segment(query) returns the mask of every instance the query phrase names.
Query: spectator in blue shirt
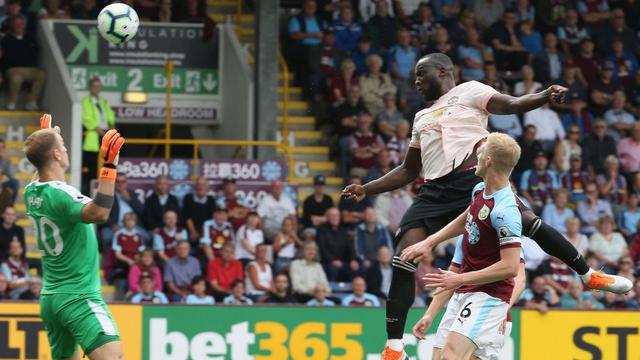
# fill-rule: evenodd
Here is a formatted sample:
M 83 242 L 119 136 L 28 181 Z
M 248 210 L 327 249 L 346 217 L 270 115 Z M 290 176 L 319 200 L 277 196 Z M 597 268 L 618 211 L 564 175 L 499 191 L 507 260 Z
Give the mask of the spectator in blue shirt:
M 304 45 L 320 45 L 322 40 L 324 24 L 323 24 L 321 19 L 316 15 L 317 5 L 315 0 L 305 0 L 302 9 L 302 13 L 298 16 L 292 17 L 289 22 L 288 31 L 292 39 L 299 41 Z
M 364 278 L 360 276 L 356 276 L 352 281 L 352 294 L 348 295 L 342 299 L 342 306 L 357 307 L 379 307 L 380 303 L 379 299 L 374 295 L 366 292 L 367 286 Z
M 314 293 L 314 298 L 306 302 L 306 306 L 329 306 L 331 307 L 336 305 L 333 301 L 326 298 L 328 292 L 326 288 L 323 284 L 315 286 Z
M 388 63 L 391 67 L 391 74 L 394 79 L 401 82 L 406 81 L 410 78 L 414 67 L 419 57 L 417 49 L 410 45 L 411 38 L 410 33 L 407 29 L 401 29 L 398 34 L 398 44 L 389 50 Z
M 544 152 L 539 152 L 534 159 L 534 168 L 526 170 L 522 175 L 520 187 L 521 193 L 530 203 L 536 213 L 539 213 L 546 204 L 551 201 L 551 195 L 553 191 L 559 187 L 557 177 L 555 172 L 547 168 L 548 160 Z
M 543 49 L 543 42 L 542 35 L 537 31 L 533 28 L 531 23 L 525 21 L 520 24 L 520 32 L 519 39 L 523 47 L 534 57 L 540 53 Z
M 461 74 L 463 82 L 473 80 L 479 81 L 485 77 L 483 66 L 485 62 L 493 60 L 493 50 L 480 41 L 480 37 L 478 31 L 474 28 L 469 28 L 467 31 L 467 39 L 465 44 L 458 46 L 457 51 L 458 59 L 460 59 L 462 64 Z
M 295 79 L 306 79 L 304 86 L 307 97 L 316 94 L 319 90 L 321 80 L 320 61 L 322 50 L 322 46 L 323 32 L 326 27 L 324 21 L 316 14 L 317 8 L 316 0 L 304 0 L 301 14 L 291 18 L 288 27 L 289 36 L 293 42 L 291 45 L 289 60 L 296 74 Z
M 352 7 L 348 4 L 342 4 L 340 10 L 340 18 L 334 21 L 332 28 L 335 33 L 336 39 L 335 46 L 340 50 L 349 52 L 354 50 L 356 48 L 358 40 L 361 38 L 363 30 L 361 25 L 353 19 L 354 17 Z
M 598 199 L 598 190 L 595 183 L 589 183 L 586 188 L 586 201 L 580 202 L 577 207 L 577 213 L 583 224 L 581 232 L 588 236 L 595 232 L 600 221 L 600 216 L 608 216 L 613 217 L 613 212 L 610 203 L 604 200 Z
M 369 269 L 376 260 L 378 249 L 384 246 L 391 249 L 393 245 L 392 246 L 391 236 L 389 232 L 382 224 L 377 221 L 375 210 L 369 206 L 364 213 L 364 222 L 359 225 L 356 229 L 355 240 L 355 248 L 356 258 L 361 262 L 364 269 Z
M 619 38 L 613 39 L 612 48 L 612 53 L 605 59 L 611 61 L 614 65 L 613 79 L 621 82 L 625 85 L 630 85 L 632 82 L 637 68 L 638 70 L 638 60 L 635 54 L 625 49 L 623 40 Z
M 366 35 L 361 36 L 357 43 L 357 47 L 352 51 L 351 58 L 355 65 L 356 69 L 356 75 L 360 75 L 364 74 L 367 70 L 367 60 L 368 56 L 376 53 L 371 46 L 371 39 Z
M 635 192 L 630 192 L 628 196 L 627 202 L 627 206 L 623 210 L 619 220 L 619 227 L 623 235 L 630 241 L 638 232 L 638 228 L 640 227 L 640 211 L 638 208 L 638 200 L 639 195 Z
M 206 279 L 202 276 L 197 276 L 193 278 L 191 283 L 193 292 L 186 297 L 185 302 L 187 304 L 210 305 L 215 304 L 215 299 L 211 296 L 207 295 L 206 291 L 207 289 Z
M 543 221 L 554 228 L 561 233 L 567 233 L 566 221 L 570 218 L 575 216 L 574 211 L 568 207 L 569 201 L 568 190 L 560 188 L 555 191 L 553 197 L 553 203 L 547 204 L 544 208 L 542 216 Z
M 520 120 L 516 114 L 497 115 L 491 114 L 489 116 L 489 124 L 494 130 L 508 134 L 513 137 L 516 138 L 521 136 L 523 131 Z
M 155 284 L 153 278 L 149 275 L 143 275 L 140 279 L 140 292 L 136 294 L 131 298 L 131 302 L 135 304 L 142 304 L 146 303 L 159 304 L 168 304 L 169 302 L 167 298 L 164 293 L 155 290 Z
M 567 309 L 579 309 L 583 310 L 590 309 L 604 309 L 604 306 L 592 295 L 591 291 L 583 291 L 583 285 L 580 281 L 574 280 L 568 284 L 568 291 L 561 296 L 560 301 L 560 307 Z

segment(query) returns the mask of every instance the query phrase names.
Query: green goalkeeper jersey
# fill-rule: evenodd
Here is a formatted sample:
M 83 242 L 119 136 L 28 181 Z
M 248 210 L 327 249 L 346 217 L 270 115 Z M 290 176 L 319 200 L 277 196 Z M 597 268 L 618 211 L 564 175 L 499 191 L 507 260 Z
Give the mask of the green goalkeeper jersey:
M 26 185 L 24 196 L 28 216 L 33 220 L 36 230 L 38 247 L 42 254 L 43 280 L 42 294 L 83 294 L 100 293 L 98 244 L 93 225 L 82 223 L 81 210 L 91 199 L 81 194 L 76 188 L 61 181 L 42 182 L 36 181 Z

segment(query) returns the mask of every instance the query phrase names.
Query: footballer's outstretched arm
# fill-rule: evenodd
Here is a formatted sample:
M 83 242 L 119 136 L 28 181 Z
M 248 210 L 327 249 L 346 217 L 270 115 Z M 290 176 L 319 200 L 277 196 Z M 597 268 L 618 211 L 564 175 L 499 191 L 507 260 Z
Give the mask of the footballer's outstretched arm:
M 103 223 L 107 221 L 114 201 L 115 183 L 117 172 L 117 166 L 120 150 L 125 140 L 116 130 L 112 129 L 107 132 L 103 138 L 101 148 L 101 152 L 104 162 L 103 166 L 99 173 L 99 182 L 97 192 L 93 200 L 84 206 L 81 213 L 82 221 L 86 223 Z

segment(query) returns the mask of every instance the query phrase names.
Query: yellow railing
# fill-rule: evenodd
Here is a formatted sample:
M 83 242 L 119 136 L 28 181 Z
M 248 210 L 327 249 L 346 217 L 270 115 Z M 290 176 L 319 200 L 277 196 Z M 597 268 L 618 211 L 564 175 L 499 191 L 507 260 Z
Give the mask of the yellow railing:
M 282 151 L 285 155 L 288 168 L 288 180 L 292 181 L 293 176 L 294 162 L 293 155 L 289 147 L 276 141 L 246 140 L 203 140 L 181 139 L 155 139 L 133 138 L 127 138 L 125 145 L 163 145 L 167 147 L 171 145 L 184 146 L 193 146 L 193 165 L 194 169 L 197 168 L 199 161 L 199 146 L 236 146 L 245 147 L 249 146 L 266 147 L 272 147 Z
M 282 143 L 288 145 L 288 138 L 289 132 L 288 125 L 288 119 L 289 85 L 289 75 L 290 77 L 288 66 L 284 57 L 279 47 L 278 49 L 278 58 L 279 64 L 282 69 L 283 75 L 283 91 L 282 122 L 282 129 L 281 133 L 282 137 Z

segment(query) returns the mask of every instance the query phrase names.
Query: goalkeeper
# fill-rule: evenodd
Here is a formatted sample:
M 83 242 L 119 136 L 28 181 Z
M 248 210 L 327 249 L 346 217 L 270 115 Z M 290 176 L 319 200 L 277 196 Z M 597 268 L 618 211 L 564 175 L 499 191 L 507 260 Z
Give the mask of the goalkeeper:
M 69 157 L 58 127 L 51 128 L 51 115 L 45 113 L 40 120 L 41 128 L 26 139 L 24 148 L 27 159 L 38 169 L 33 181 L 25 187 L 25 202 L 28 216 L 35 222 L 38 247 L 42 254 L 43 277 L 44 281 L 40 301 L 41 315 L 49 340 L 53 359 L 80 359 L 78 344 L 92 360 L 123 359 L 123 353 L 117 328 L 100 292 L 98 244 L 92 224 L 106 222 L 114 200 L 114 187 L 119 152 L 125 140 L 116 130 L 109 130 L 103 137 L 101 148 L 104 164 L 99 174 L 99 185 L 94 199 L 84 196 L 74 187 L 65 183 L 65 172 L 69 165 Z

